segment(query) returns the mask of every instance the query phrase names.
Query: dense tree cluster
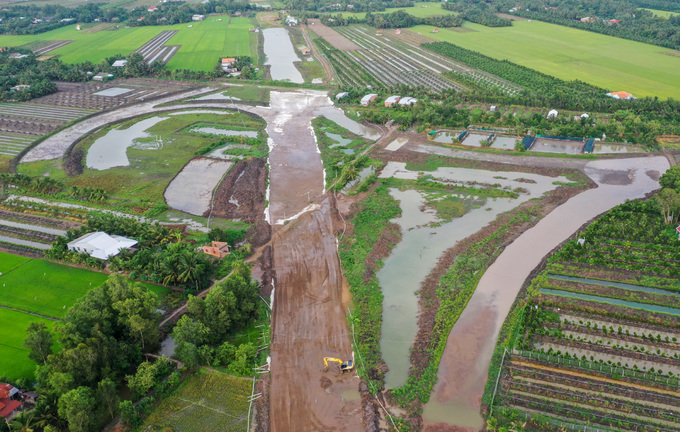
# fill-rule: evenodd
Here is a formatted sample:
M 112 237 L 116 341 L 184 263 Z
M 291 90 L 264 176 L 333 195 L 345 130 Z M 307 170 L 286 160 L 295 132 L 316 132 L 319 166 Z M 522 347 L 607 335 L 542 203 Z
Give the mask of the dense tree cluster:
M 415 3 L 411 0 L 391 0 L 381 1 L 361 0 L 349 2 L 338 2 L 335 0 L 290 0 L 286 3 L 292 10 L 299 11 L 303 11 L 322 12 L 326 13 L 339 11 L 358 12 L 366 12 L 370 11 L 375 12 L 385 11 L 388 8 L 412 7 Z
M 442 8 L 460 13 L 459 17 L 462 19 L 483 25 L 489 27 L 498 27 L 511 26 L 513 22 L 509 19 L 500 17 L 496 14 L 496 10 L 491 7 L 488 2 L 480 1 L 475 2 L 473 1 L 450 1 L 442 4 Z
M 250 268 L 242 261 L 235 265 L 231 274 L 223 281 L 216 284 L 204 298 L 190 296 L 188 303 L 189 312 L 180 319 L 172 333 L 176 346 L 176 357 L 190 368 L 200 364 L 229 367 L 232 372 L 239 374 L 246 374 L 251 370 L 257 348 L 251 343 L 246 343 L 236 346 L 227 341 L 228 337 L 242 328 L 256 318 L 258 309 L 257 304 L 260 300 L 258 286 L 251 278 Z
M 61 349 L 56 353 L 51 353 L 52 335 L 42 325 L 30 325 L 27 331 L 28 336 L 25 343 L 31 357 L 39 364 L 36 374 L 38 391 L 42 394 L 33 413 L 35 424 L 42 428 L 53 427 L 58 431 L 67 428 L 73 432 L 85 432 L 98 430 L 116 414 L 118 405 L 118 388 L 122 383 L 125 376 L 141 362 L 143 350 L 152 349 L 158 345 L 158 298 L 139 284 L 132 284 L 120 275 L 113 275 L 101 286 L 91 290 L 68 311 L 63 320 L 55 325 L 56 338 Z
M 374 14 L 369 11 L 366 15 L 364 21 L 367 24 L 377 28 L 402 28 L 411 27 L 417 25 L 430 25 L 440 27 L 456 27 L 462 25 L 463 20 L 457 16 L 451 15 L 436 16 L 420 18 L 412 15 L 403 10 L 399 10 L 391 13 L 378 13 Z

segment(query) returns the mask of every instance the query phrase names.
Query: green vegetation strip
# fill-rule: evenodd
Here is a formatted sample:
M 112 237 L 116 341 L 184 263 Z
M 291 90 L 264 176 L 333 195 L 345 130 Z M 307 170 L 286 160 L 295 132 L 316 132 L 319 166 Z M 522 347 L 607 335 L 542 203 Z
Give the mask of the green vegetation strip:
M 467 49 L 476 51 L 496 59 L 505 59 L 538 71 L 567 81 L 578 79 L 599 87 L 614 91 L 625 90 L 638 97 L 647 96 L 657 96 L 663 99 L 671 97 L 680 99 L 680 88 L 676 85 L 680 78 L 680 58 L 662 53 L 664 49 L 659 47 L 533 20 L 529 21 L 515 21 L 512 26 L 492 28 L 466 22 L 464 27 L 473 32 L 456 32 L 443 28 L 437 33 L 431 33 L 433 26 L 416 26 L 409 30 L 424 34 L 433 39 L 454 44 Z

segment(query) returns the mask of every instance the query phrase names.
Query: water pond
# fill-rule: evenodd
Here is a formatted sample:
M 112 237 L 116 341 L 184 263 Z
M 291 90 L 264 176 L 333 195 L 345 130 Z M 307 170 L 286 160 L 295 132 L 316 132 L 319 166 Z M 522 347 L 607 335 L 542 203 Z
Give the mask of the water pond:
M 607 154 L 630 153 L 640 153 L 644 151 L 638 147 L 628 145 L 609 143 L 594 143 L 593 153 L 600 154 Z
M 212 127 L 199 127 L 191 129 L 192 132 L 199 133 L 219 135 L 228 136 L 245 136 L 251 138 L 257 138 L 258 134 L 258 131 L 240 131 L 230 130 Z
M 527 193 L 519 193 L 519 198 L 498 198 L 485 200 L 475 196 L 458 196 L 472 207 L 477 206 L 463 216 L 444 223 L 430 210 L 424 210 L 425 198 L 420 191 L 390 189 L 390 194 L 401 203 L 402 215 L 392 221 L 400 226 L 403 234 L 400 243 L 395 247 L 377 275 L 384 296 L 381 347 L 382 356 L 389 369 L 385 377 L 386 387 L 395 388 L 405 384 L 409 368 L 409 352 L 417 330 L 418 301 L 415 293 L 420 287 L 421 283 L 435 266 L 439 257 L 459 241 L 473 234 L 494 220 L 498 214 L 508 211 L 522 203 L 557 187 L 552 183 L 557 180 L 569 182 L 566 178 L 555 178 L 519 172 L 503 172 L 501 177 L 498 172 L 472 169 L 445 167 L 430 173 L 438 181 L 459 184 L 470 182 L 481 184 L 498 184 L 502 187 L 514 188 L 523 187 Z M 417 172 L 407 170 L 404 163 L 389 162 L 380 175 L 381 178 L 392 177 L 407 179 L 417 179 Z
M 328 147 L 332 148 L 340 146 L 345 146 L 349 145 L 352 141 L 351 139 L 348 139 L 341 136 L 341 135 L 328 132 L 325 132 L 326 136 L 335 141 L 336 141 L 336 144 L 333 144 Z
M 343 111 L 334 107 L 324 106 L 317 110 L 317 115 L 322 115 L 333 122 L 355 134 L 367 139 L 376 140 L 381 137 L 381 133 L 373 127 L 367 126 L 357 122 L 347 117 Z
M 290 39 L 287 29 L 283 28 L 268 28 L 262 30 L 264 37 L 264 51 L 267 60 L 265 64 L 270 66 L 270 73 L 272 80 L 288 81 L 301 84 L 304 80 L 300 72 L 293 63 L 301 61 L 296 52 Z
M 86 165 L 88 169 L 104 170 L 115 167 L 131 165 L 127 156 L 127 148 L 135 144 L 138 139 L 153 137 L 146 130 L 168 118 L 164 117 L 156 116 L 138 122 L 126 129 L 114 129 L 110 131 L 105 135 L 97 139 L 90 147 L 87 152 Z
M 450 144 L 453 142 L 453 139 L 457 139 L 457 137 L 461 134 L 458 132 L 439 132 L 434 135 L 433 140 L 436 142 Z
M 584 144 L 583 142 L 564 140 L 537 138 L 536 140 L 529 150 L 533 151 L 549 153 L 574 154 L 579 154 L 583 153 Z
M 493 148 L 499 149 L 514 150 L 516 143 L 516 138 L 510 137 L 498 136 L 494 141 L 490 147 Z
M 591 301 L 627 307 L 642 310 L 680 316 L 680 309 L 658 305 L 641 303 L 618 299 L 597 296 L 588 294 L 559 290 L 545 288 L 541 288 L 540 291 L 542 293 Z

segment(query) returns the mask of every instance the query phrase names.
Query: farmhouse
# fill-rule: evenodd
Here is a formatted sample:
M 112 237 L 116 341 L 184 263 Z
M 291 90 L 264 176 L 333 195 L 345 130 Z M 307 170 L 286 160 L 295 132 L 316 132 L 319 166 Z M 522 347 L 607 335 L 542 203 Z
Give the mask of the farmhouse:
M 414 105 L 417 101 L 417 99 L 413 97 L 404 97 L 399 100 L 398 104 L 403 106 L 406 105 L 410 106 Z
M 14 399 L 18 396 L 19 390 L 11 385 L 3 382 L 0 386 L 0 418 L 6 421 L 11 421 L 16 416 L 21 405 L 21 401 Z
M 305 46 L 304 46 L 300 48 L 302 55 L 310 55 L 311 53 L 311 49 Z
M 195 14 L 192 17 L 192 21 L 203 21 L 205 19 L 205 15 Z
M 228 243 L 222 242 L 212 241 L 210 245 L 207 245 L 202 248 L 203 253 L 222 259 L 230 253 Z
M 635 97 L 630 93 L 623 91 L 619 91 L 615 92 L 607 93 L 607 96 L 609 96 L 616 99 L 623 99 L 628 100 L 635 99 Z
M 236 63 L 236 58 L 223 58 L 221 62 L 221 64 L 223 71 L 228 72 L 235 72 L 236 70 L 234 67 Z
M 360 104 L 363 106 L 368 106 L 371 102 L 376 100 L 378 96 L 377 94 L 367 94 L 361 99 Z
M 17 91 L 23 90 L 26 89 L 30 89 L 31 87 L 30 85 L 20 84 L 21 85 L 17 85 L 10 88 L 10 90 Z
M 395 95 L 388 97 L 385 101 L 385 107 L 391 108 L 392 107 L 398 103 L 401 98 L 401 97 L 397 95 Z
M 337 94 L 335 98 L 337 100 L 339 100 L 348 96 L 349 96 L 349 92 L 342 92 L 338 94 Z
M 132 247 L 137 244 L 136 240 L 129 239 L 125 237 L 115 235 L 111 236 L 103 232 L 93 232 L 84 235 L 68 243 L 67 248 L 72 251 L 86 253 L 95 258 L 105 260 L 112 256 L 116 255 L 121 251 Z
M 553 119 L 557 117 L 558 115 L 558 111 L 553 109 L 549 111 L 546 117 L 548 119 Z
M 127 64 L 127 60 L 116 60 L 112 65 L 112 67 L 125 67 Z
M 154 12 L 158 10 L 158 7 L 154 6 L 148 8 L 148 12 Z
M 293 26 L 298 25 L 298 21 L 296 18 L 289 16 L 285 19 L 285 23 L 290 26 Z

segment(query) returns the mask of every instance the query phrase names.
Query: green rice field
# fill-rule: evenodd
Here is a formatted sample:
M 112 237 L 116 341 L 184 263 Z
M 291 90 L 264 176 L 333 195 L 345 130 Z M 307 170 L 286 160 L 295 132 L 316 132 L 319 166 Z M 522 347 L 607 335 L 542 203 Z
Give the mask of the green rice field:
M 413 7 L 397 8 L 388 8 L 384 11 L 378 12 L 375 13 L 389 13 L 401 10 L 403 10 L 413 16 L 420 18 L 445 15 L 457 15 L 457 13 L 452 11 L 446 10 L 442 8 L 440 3 L 434 2 L 418 2 L 420 3 L 415 3 Z M 352 16 L 359 19 L 365 18 L 366 12 L 357 13 L 341 12 L 344 17 Z
M 164 430 L 206 432 L 218 431 L 223 432 L 245 432 L 248 428 L 248 418 L 249 399 L 252 389 L 252 379 L 238 378 L 212 370 L 201 369 L 194 375 L 189 377 L 173 395 L 164 400 L 147 418 L 142 428 L 144 430 Z
M 0 252 L 0 318 L 0 375 L 10 379 L 27 378 L 32 379 L 35 365 L 29 358 L 22 344 L 25 337 L 25 330 L 31 321 L 44 321 L 50 330 L 56 321 L 63 317 L 68 309 L 91 289 L 102 284 L 108 278 L 106 274 L 75 268 L 38 259 L 33 259 Z M 169 288 L 148 284 L 142 284 L 162 298 L 168 293 Z M 54 318 L 49 320 L 31 314 L 37 314 Z
M 172 69 L 211 70 L 222 56 L 241 56 L 252 55 L 255 42 L 255 34 L 248 32 L 248 28 L 253 26 L 249 18 L 239 17 L 230 20 L 229 16 L 209 16 L 204 21 L 165 26 L 151 26 L 128 28 L 122 28 L 112 31 L 87 32 L 88 26 L 83 26 L 83 31 L 77 31 L 75 24 L 37 35 L 0 35 L 0 46 L 19 46 L 40 41 L 65 40 L 75 41 L 50 53 L 67 63 L 78 63 L 88 61 L 96 64 L 103 59 L 117 55 L 128 55 L 163 31 L 172 30 L 179 31 L 166 44 L 182 46 L 169 62 L 168 67 Z
M 663 18 L 669 18 L 672 16 L 676 15 L 680 15 L 680 13 L 661 10 L 652 9 L 646 8 L 642 8 L 640 9 L 646 10 L 653 13 L 655 16 Z
M 0 377 L 6 377 L 12 380 L 20 378 L 25 378 L 32 379 L 35 366 L 35 363 L 29 359 L 27 350 L 23 347 L 23 343 L 25 336 L 25 331 L 31 321 L 35 321 L 44 322 L 48 329 L 52 330 L 56 322 L 16 311 L 0 308 Z
M 654 96 L 664 99 L 671 97 L 680 99 L 680 57 L 672 54 L 680 53 L 660 47 L 538 21 L 515 21 L 511 27 L 492 28 L 467 22 L 463 25 L 469 32 L 457 32 L 443 28 L 437 33 L 431 33 L 433 26 L 417 26 L 410 29 L 436 40 L 447 42 L 499 59 L 506 59 L 522 65 L 565 80 L 579 79 L 612 91 L 628 91 L 637 97 Z

